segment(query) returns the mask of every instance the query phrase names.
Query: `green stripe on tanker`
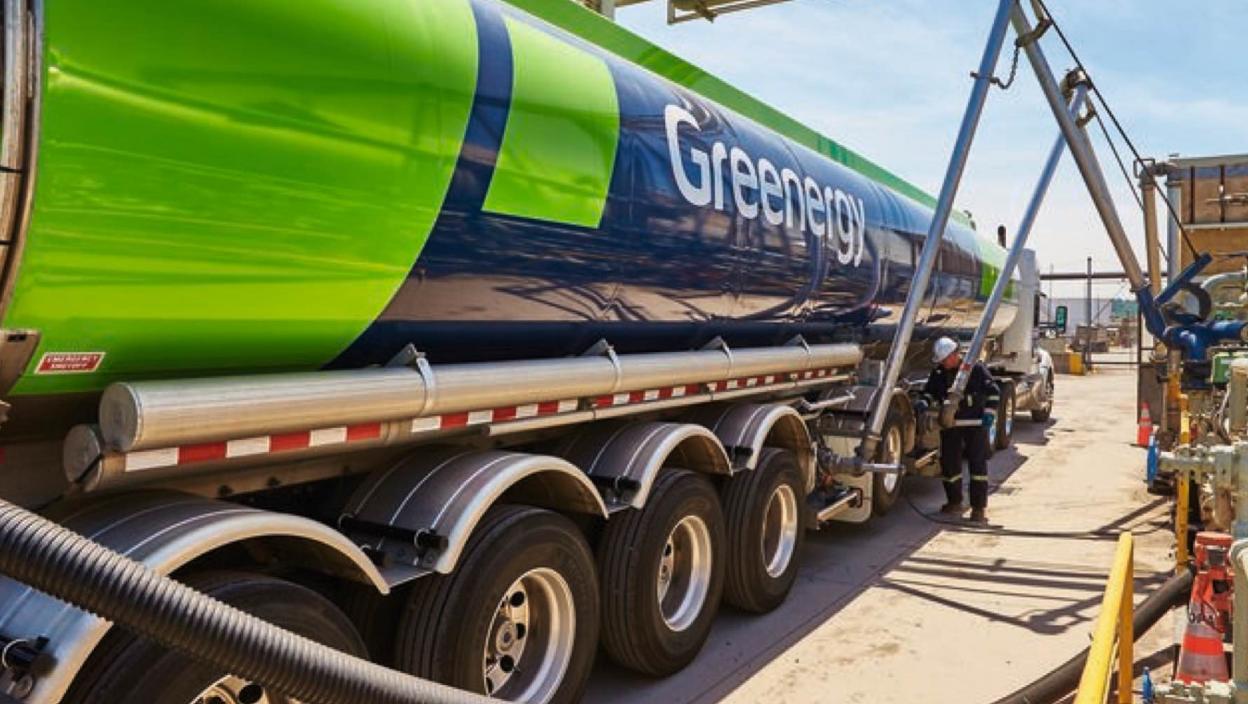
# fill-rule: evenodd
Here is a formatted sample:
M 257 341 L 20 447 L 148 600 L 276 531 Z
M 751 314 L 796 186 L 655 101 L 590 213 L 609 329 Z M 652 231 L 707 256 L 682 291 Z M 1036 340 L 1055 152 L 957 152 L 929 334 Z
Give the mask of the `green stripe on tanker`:
M 25 376 L 14 393 L 50 393 L 96 389 L 127 375 L 271 368 L 318 367 L 341 351 L 375 318 L 407 276 L 433 225 L 460 151 L 476 81 L 476 28 L 467 0 L 288 3 L 284 0 L 187 2 L 171 12 L 167 3 L 60 0 L 46 5 L 45 84 L 36 198 L 13 303 L 2 322 L 7 329 L 39 329 L 43 336 L 32 365 L 46 352 L 107 352 L 98 374 Z
M 981 273 L 979 289 L 979 295 L 985 299 L 989 297 L 1003 269 L 1007 255 L 1006 251 L 995 244 L 981 237 L 976 237 L 975 242 L 981 261 Z M 1006 285 L 1005 299 L 1009 301 L 1017 300 L 1015 281 L 1011 281 Z
M 736 88 L 702 69 L 668 52 L 576 3 L 547 0 L 506 0 L 511 4 L 642 66 L 678 84 L 686 87 L 846 166 L 879 183 L 929 208 L 934 208 L 936 201 L 931 195 L 859 154 Z M 971 221 L 964 213 L 954 212 L 953 219 L 969 226 Z
M 603 60 L 512 18 L 505 19 L 513 50 L 513 99 L 494 174 L 484 205 L 485 211 L 590 227 L 599 227 L 611 179 L 619 138 L 619 108 L 614 82 Z

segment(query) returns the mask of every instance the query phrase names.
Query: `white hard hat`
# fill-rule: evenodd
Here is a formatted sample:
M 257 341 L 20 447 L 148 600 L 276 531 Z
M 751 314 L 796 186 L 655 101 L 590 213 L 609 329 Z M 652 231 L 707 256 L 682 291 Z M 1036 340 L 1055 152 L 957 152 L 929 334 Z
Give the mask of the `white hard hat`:
M 933 353 L 932 357 L 933 363 L 938 364 L 942 362 L 958 350 L 958 343 L 949 337 L 941 337 L 933 344 Z

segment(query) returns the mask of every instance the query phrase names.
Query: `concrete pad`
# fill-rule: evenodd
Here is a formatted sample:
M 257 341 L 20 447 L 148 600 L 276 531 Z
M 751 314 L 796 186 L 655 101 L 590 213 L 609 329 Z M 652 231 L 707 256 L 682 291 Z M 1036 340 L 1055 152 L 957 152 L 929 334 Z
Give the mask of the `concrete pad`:
M 1144 451 L 1130 444 L 1135 436 L 1134 371 L 1121 368 L 1085 377 L 1059 377 L 1054 417 L 1044 425 L 1017 418 L 1015 447 L 991 459 L 990 527 L 979 528 L 934 514 L 944 497 L 937 479 L 908 478 L 905 498 L 890 514 L 863 525 L 838 525 L 807 536 L 799 578 L 786 604 L 768 615 L 745 615 L 724 606 L 704 651 L 686 670 L 662 681 L 636 676 L 601 658 L 585 701 L 617 703 L 690 702 L 989 702 L 1040 676 L 1087 645 L 1120 530 L 1132 530 L 1137 537 L 1136 592 L 1147 594 L 1164 580 L 1171 568 L 1167 503 L 1143 491 Z M 1136 651 L 1141 658 L 1170 643 L 1170 626 L 1165 620 Z

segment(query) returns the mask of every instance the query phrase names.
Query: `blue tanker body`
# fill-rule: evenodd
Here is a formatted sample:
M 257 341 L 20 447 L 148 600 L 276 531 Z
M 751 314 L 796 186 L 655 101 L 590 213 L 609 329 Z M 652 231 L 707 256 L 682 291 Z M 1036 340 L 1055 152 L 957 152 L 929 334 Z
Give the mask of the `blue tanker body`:
M 350 367 L 383 362 L 411 341 L 437 362 L 574 355 L 603 338 L 623 353 L 694 348 L 720 335 L 731 345 L 773 345 L 799 332 L 811 341 L 872 338 L 871 330 L 897 318 L 932 214 L 929 209 L 745 117 L 525 13 L 492 0 L 473 3 L 479 33 L 479 77 L 463 149 L 437 223 L 421 255 L 383 313 L 331 366 Z M 618 107 L 618 132 L 607 195 L 596 226 L 497 212 L 486 203 L 515 100 L 512 35 L 515 22 L 596 57 L 608 68 Z M 951 221 L 920 329 L 965 331 L 975 325 L 1005 251 L 960 224 Z M 1013 320 L 1013 300 L 1006 300 L 993 329 L 999 332 Z

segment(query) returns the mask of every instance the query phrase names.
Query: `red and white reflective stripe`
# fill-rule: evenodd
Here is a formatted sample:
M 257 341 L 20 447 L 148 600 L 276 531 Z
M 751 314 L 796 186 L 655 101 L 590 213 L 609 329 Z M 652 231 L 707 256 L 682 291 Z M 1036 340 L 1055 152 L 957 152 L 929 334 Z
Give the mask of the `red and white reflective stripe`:
M 349 426 L 342 426 L 216 442 L 205 443 L 133 452 L 125 455 L 125 471 L 135 471 L 259 455 L 331 445 L 344 444 L 381 438 L 382 423 L 368 423 Z
M 702 390 L 702 384 L 688 384 L 683 385 L 633 391 L 600 396 L 594 399 L 593 404 L 594 408 L 607 408 L 679 398 L 699 394 Z
M 133 452 L 124 455 L 124 471 L 136 471 L 292 451 L 378 439 L 382 436 L 382 423 L 371 423 L 327 428 Z M 835 374 L 835 369 L 813 370 L 728 379 L 698 384 L 689 384 L 609 394 L 592 399 L 590 407 L 598 409 L 619 407 L 693 396 L 708 390 L 714 392 L 768 387 L 780 382 L 826 378 Z M 410 433 L 422 433 L 517 421 L 574 412 L 580 407 L 578 399 L 564 399 L 537 403 L 445 414 L 410 419 Z
M 464 412 L 417 418 L 411 421 L 411 432 L 417 433 L 452 429 L 485 424 L 506 422 L 544 416 L 555 415 L 577 410 L 578 402 L 575 398 L 524 405 L 503 407 L 487 410 Z

